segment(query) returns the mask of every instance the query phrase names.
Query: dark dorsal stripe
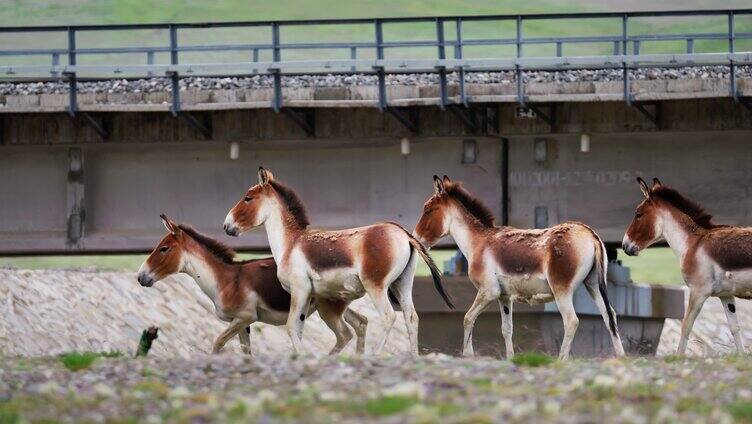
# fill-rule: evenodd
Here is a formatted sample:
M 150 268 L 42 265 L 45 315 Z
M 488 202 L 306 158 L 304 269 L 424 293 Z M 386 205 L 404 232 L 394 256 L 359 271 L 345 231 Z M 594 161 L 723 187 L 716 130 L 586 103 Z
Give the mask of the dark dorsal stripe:
M 292 216 L 298 229 L 305 229 L 310 224 L 304 205 L 296 193 L 290 188 L 274 180 L 269 181 L 269 183 L 280 196 L 286 206 L 288 211 Z
M 688 216 L 699 226 L 706 229 L 710 229 L 725 226 L 721 225 L 717 225 L 712 222 L 713 217 L 708 213 L 698 204 L 684 196 L 674 189 L 661 185 L 652 190 L 651 194 L 667 202 L 675 207 Z
M 200 233 L 191 227 L 186 225 L 181 225 L 178 227 L 186 234 L 199 244 L 201 245 L 222 261 L 229 264 L 233 264 L 236 253 L 234 250 L 220 242 Z
M 462 187 L 460 182 L 453 182 L 445 185 L 445 189 L 448 195 L 456 200 L 475 218 L 482 224 L 489 227 L 493 227 L 495 224 L 495 219 L 491 210 L 483 204 L 481 200 L 471 194 Z

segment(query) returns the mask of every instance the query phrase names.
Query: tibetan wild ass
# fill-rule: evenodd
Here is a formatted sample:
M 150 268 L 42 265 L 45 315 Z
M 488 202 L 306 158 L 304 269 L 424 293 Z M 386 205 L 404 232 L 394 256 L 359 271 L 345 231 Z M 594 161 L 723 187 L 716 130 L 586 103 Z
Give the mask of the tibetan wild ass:
M 142 286 L 150 287 L 156 282 L 174 273 L 185 273 L 192 277 L 201 289 L 214 303 L 216 315 L 223 321 L 230 322 L 230 326 L 214 341 L 213 352 L 218 353 L 229 339 L 238 334 L 243 351 L 250 354 L 249 325 L 255 321 L 279 326 L 286 322 L 290 306 L 290 294 L 282 288 L 277 276 L 277 268 L 273 258 L 235 261 L 235 252 L 221 243 L 198 232 L 189 226 L 176 224 L 164 215 L 160 216 L 168 231 L 141 267 L 138 274 L 138 281 Z M 307 307 L 304 312 L 307 316 L 317 309 L 322 319 L 335 333 L 337 341 L 331 353 L 336 353 L 345 347 L 353 336 L 347 326 L 339 325 L 344 313 L 344 320 L 353 327 L 357 336 L 357 352 L 362 353 L 365 346 L 366 318 L 346 307 L 346 302 L 323 299 Z
M 607 259 L 604 245 L 596 233 L 586 225 L 576 222 L 563 223 L 547 229 L 527 230 L 495 225 L 492 212 L 478 199 L 464 189 L 460 183 L 434 176 L 435 192 L 424 205 L 423 214 L 415 229 L 416 236 L 429 247 L 448 234 L 453 237 L 469 264 L 469 277 L 479 291 L 464 319 L 463 355 L 473 356 L 472 332 L 477 317 L 491 301 L 498 300 L 501 310 L 502 332 L 508 357 L 513 356 L 512 327 L 512 305 L 515 301 L 535 304 L 555 301 L 563 319 L 565 332 L 559 355 L 561 360 L 569 358 L 570 348 L 579 322 L 573 306 L 573 292 L 583 282 L 599 310 L 608 329 L 616 354 L 622 356 L 624 351 L 618 332 L 615 314 L 607 299 L 606 282 Z
M 635 215 L 624 236 L 622 248 L 629 255 L 635 255 L 655 242 L 664 239 L 680 260 L 682 276 L 690 291 L 688 304 L 682 323 L 681 333 L 677 354 L 683 355 L 695 320 L 707 298 L 713 296 L 720 298 L 738 351 L 744 352 L 743 342 L 736 314 L 735 297 L 752 300 L 752 228 L 742 228 L 714 224 L 710 215 L 705 210 L 675 190 L 661 184 L 655 177 L 651 188 L 639 177 L 637 180 L 644 197 L 635 210 Z
M 284 287 L 291 293 L 292 301 L 287 327 L 296 352 L 302 352 L 301 333 L 303 326 L 303 311 L 311 298 L 349 303 L 367 293 L 375 305 L 385 326 L 384 334 L 375 346 L 374 353 L 381 353 L 396 317 L 389 298 L 392 289 L 404 315 L 413 355 L 418 355 L 418 317 L 413 305 L 412 288 L 417 256 L 421 257 L 429 266 L 435 286 L 447 304 L 451 303 L 442 286 L 440 273 L 423 245 L 397 223 L 386 222 L 364 227 L 333 231 L 310 229 L 305 208 L 296 193 L 290 188 L 275 180 L 271 172 L 261 167 L 259 171 L 259 183 L 251 187 L 244 196 L 228 213 L 224 225 L 227 234 L 235 236 L 261 225 L 265 226 L 272 253 L 278 265 L 278 276 Z

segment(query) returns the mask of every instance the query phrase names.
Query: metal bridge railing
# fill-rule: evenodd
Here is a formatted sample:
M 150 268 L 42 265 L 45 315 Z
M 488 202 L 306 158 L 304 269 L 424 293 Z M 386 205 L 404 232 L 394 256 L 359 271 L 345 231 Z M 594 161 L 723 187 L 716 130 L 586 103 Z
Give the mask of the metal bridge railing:
M 288 21 L 147 24 L 15 27 L 0 27 L 0 35 L 21 34 L 59 33 L 67 37 L 67 48 L 0 48 L 0 78 L 13 80 L 47 75 L 52 77 L 65 76 L 70 83 L 70 113 L 75 114 L 77 108 L 76 95 L 77 78 L 81 76 L 104 79 L 132 76 L 169 76 L 172 80 L 173 114 L 180 112 L 179 77 L 199 75 L 244 75 L 265 74 L 273 76 L 275 96 L 272 105 L 276 111 L 282 110 L 281 79 L 283 75 L 321 73 L 369 73 L 379 75 L 379 105 L 382 110 L 388 109 L 384 76 L 389 73 L 431 72 L 440 74 L 441 108 L 450 104 L 447 94 L 447 72 L 457 72 L 459 76 L 459 104 L 467 106 L 470 101 L 465 90 L 465 72 L 515 70 L 518 88 L 517 93 L 519 104 L 526 103 L 523 73 L 527 70 L 544 70 L 620 68 L 623 72 L 625 101 L 632 102 L 629 86 L 629 69 L 644 67 L 667 67 L 709 65 L 731 66 L 731 96 L 739 101 L 734 66 L 752 64 L 750 52 L 737 52 L 736 45 L 738 40 L 752 40 L 752 32 L 737 32 L 736 17 L 752 18 L 752 9 L 645 12 L 418 17 L 413 18 L 331 19 Z M 724 32 L 669 34 L 630 34 L 630 24 L 637 18 L 662 18 L 666 17 L 725 18 L 727 24 Z M 527 21 L 577 20 L 585 22 L 595 19 L 614 20 L 622 29 L 617 35 L 526 37 L 522 29 Z M 285 42 L 281 36 L 281 28 L 363 25 L 373 26 L 373 41 L 304 42 Z M 162 46 L 86 47 L 77 44 L 77 35 L 85 32 L 163 30 L 169 35 Z M 178 43 L 180 31 L 194 29 L 216 29 L 221 28 L 260 28 L 270 31 L 270 40 L 259 43 L 211 43 L 182 45 Z M 435 38 L 420 40 L 386 40 L 383 33 L 385 24 L 435 24 Z M 512 25 L 516 36 L 504 38 L 469 38 L 462 25 L 479 22 Z M 180 53 L 239 52 L 249 52 L 249 62 L 219 61 L 211 63 L 180 63 Z M 128 55 L 144 54 L 146 63 L 92 64 L 82 65 L 77 62 L 81 56 Z M 610 55 L 564 56 L 565 46 L 585 43 L 606 43 L 613 46 Z M 308 50 L 347 52 L 349 59 L 286 60 L 283 53 Z M 687 46 L 683 54 L 641 54 L 643 43 L 681 41 Z M 396 59 L 387 57 L 387 50 L 436 48 L 435 58 Z M 465 49 L 478 46 L 495 47 L 512 46 L 515 55 L 508 57 L 495 53 L 482 58 L 467 57 Z M 50 57 L 49 65 L 8 65 L 6 59 L 15 56 Z M 555 55 L 543 57 L 525 57 L 524 47 L 546 45 L 555 48 Z M 695 42 L 724 40 L 724 47 L 709 53 L 695 53 Z M 155 64 L 156 54 L 169 54 L 169 64 Z M 261 53 L 271 54 L 271 61 L 259 61 Z M 67 64 L 61 66 L 60 59 L 67 56 Z M 364 52 L 374 59 L 363 59 Z

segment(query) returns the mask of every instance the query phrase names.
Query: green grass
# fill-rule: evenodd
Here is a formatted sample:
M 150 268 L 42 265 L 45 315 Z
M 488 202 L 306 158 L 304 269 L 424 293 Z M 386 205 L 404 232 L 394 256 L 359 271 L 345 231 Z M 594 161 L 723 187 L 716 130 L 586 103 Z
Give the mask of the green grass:
M 638 257 L 630 257 L 620 251 L 619 258 L 622 262 L 622 264 L 630 268 L 632 280 L 638 282 L 668 284 L 684 284 L 680 270 L 679 260 L 669 248 L 651 248 L 641 252 Z
M 0 257 L 0 267 L 12 267 L 22 269 L 57 269 L 94 267 L 98 269 L 131 272 L 136 272 L 148 255 L 136 254 L 138 255 L 95 255 Z M 632 278 L 635 282 L 640 282 L 666 284 L 684 284 L 680 273 L 678 260 L 670 249 L 666 248 L 645 249 L 638 257 L 629 257 L 620 253 L 619 258 L 625 266 L 630 267 Z M 445 263 L 455 255 L 455 250 L 434 250 L 430 252 L 439 269 L 443 272 Z M 417 264 L 416 276 L 430 276 L 427 265 L 420 259 Z M 238 259 L 246 259 L 270 256 L 270 253 L 244 253 L 238 255 Z
M 100 356 L 100 354 L 93 352 L 73 352 L 64 354 L 59 357 L 60 362 L 68 369 L 72 371 L 79 371 L 90 367 Z
M 16 424 L 21 422 L 21 417 L 15 406 L 9 402 L 0 401 L 0 424 Z
M 515 355 L 511 360 L 514 364 L 519 366 L 534 367 L 545 366 L 550 364 L 554 362 L 554 358 L 548 355 L 542 353 L 534 352 L 524 352 Z
M 738 401 L 728 406 L 728 410 L 737 422 L 748 423 L 752 423 L 752 402 Z
M 387 416 L 402 412 L 419 403 L 419 400 L 413 396 L 386 396 L 369 400 L 363 406 L 364 411 L 373 416 Z
M 59 360 L 66 368 L 72 371 L 77 371 L 89 368 L 98 358 L 116 358 L 124 356 L 120 351 L 110 351 L 108 352 L 72 352 L 60 355 Z
M 138 254 L 134 255 L 91 255 L 45 256 L 0 257 L 0 268 L 7 267 L 36 270 L 43 269 L 64 269 L 93 267 L 102 270 L 136 272 L 147 257 L 147 255 Z M 444 270 L 444 262 L 454 255 L 456 251 L 442 250 L 433 250 L 431 254 L 440 270 Z M 417 265 L 416 276 L 430 276 L 428 266 L 421 260 Z M 271 256 L 271 253 L 244 253 L 238 255 L 238 259 L 248 259 Z

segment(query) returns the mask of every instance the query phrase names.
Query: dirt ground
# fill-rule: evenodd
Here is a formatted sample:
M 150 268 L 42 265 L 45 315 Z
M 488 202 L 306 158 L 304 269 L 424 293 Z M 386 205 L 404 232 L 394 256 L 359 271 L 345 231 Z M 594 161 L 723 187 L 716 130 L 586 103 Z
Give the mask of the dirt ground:
M 414 359 L 400 355 L 380 358 L 347 356 L 316 358 L 264 355 L 255 358 L 231 354 L 212 356 L 198 354 L 189 359 L 142 358 L 98 358 L 89 368 L 70 372 L 58 358 L 6 359 L 0 363 L 0 422 L 198 422 L 379 422 L 390 423 L 413 422 L 471 423 L 494 422 L 606 422 L 615 423 L 750 422 L 752 418 L 752 362 L 748 356 L 731 355 L 720 358 L 639 358 L 573 361 L 564 363 L 523 354 L 517 364 L 492 358 L 459 359 L 436 354 Z
M 734 354 L 732 340 L 718 299 L 709 299 L 696 325 L 690 344 L 690 358 L 671 356 L 678 342 L 678 320 L 667 320 L 657 358 L 579 360 L 563 363 L 532 354 L 520 354 L 514 362 L 488 357 L 463 359 L 434 354 L 415 359 L 405 355 L 407 345 L 403 322 L 400 316 L 384 356 L 354 356 L 352 345 L 340 357 L 323 356 L 335 340 L 316 315 L 307 320 L 304 341 L 312 354 L 294 358 L 284 329 L 256 323 L 251 334 L 254 357 L 242 355 L 235 340 L 222 355 L 208 355 L 212 339 L 226 326 L 213 316 L 212 307 L 191 280 L 181 277 L 171 278 L 148 289 L 140 287 L 131 273 L 88 270 L 25 271 L 0 268 L 0 424 L 28 422 L 399 422 L 715 422 L 752 422 L 752 356 Z M 160 326 L 161 334 L 148 358 L 132 359 L 140 331 L 150 325 Z M 354 305 L 370 319 L 367 350 L 381 331 L 377 315 L 366 299 Z M 752 340 L 752 302 L 742 301 L 737 305 L 747 341 Z M 109 355 L 84 358 L 61 354 L 72 352 L 113 352 Z

